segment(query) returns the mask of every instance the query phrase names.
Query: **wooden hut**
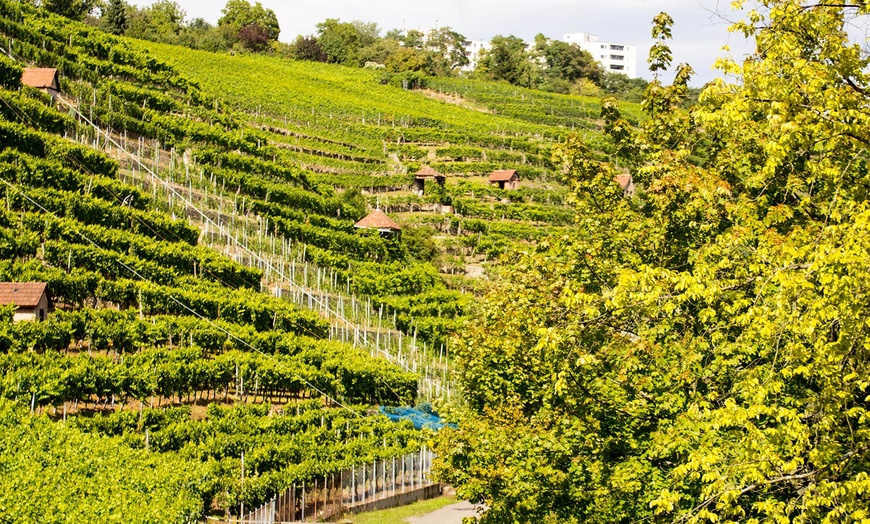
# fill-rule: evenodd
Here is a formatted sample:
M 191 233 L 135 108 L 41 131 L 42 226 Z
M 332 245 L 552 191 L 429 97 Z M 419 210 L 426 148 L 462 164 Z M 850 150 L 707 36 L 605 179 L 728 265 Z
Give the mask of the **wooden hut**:
M 630 198 L 633 197 L 636 191 L 636 187 L 630 174 L 623 174 L 615 176 L 615 180 L 620 187 L 623 191 L 625 196 Z
M 24 68 L 21 80 L 22 84 L 39 90 L 52 96 L 53 99 L 57 97 L 60 91 L 59 78 L 57 69 L 51 68 Z
M 497 185 L 500 189 L 507 190 L 515 190 L 520 188 L 520 179 L 516 170 L 496 170 L 491 173 L 487 181 L 493 186 Z
M 389 237 L 401 235 L 401 227 L 394 221 L 387 216 L 384 212 L 379 209 L 375 209 L 365 217 L 356 223 L 353 227 L 363 229 L 377 229 L 382 236 Z
M 414 187 L 414 192 L 419 195 L 423 195 L 425 191 L 425 182 L 428 180 L 433 180 L 443 187 L 446 177 L 429 166 L 424 166 L 415 174 Z
M 30 321 L 44 321 L 47 313 L 54 309 L 52 301 L 47 288 L 47 284 L 43 282 L 20 283 L 16 282 L 0 282 L 0 306 L 12 305 L 16 307 L 13 318 L 13 322 Z

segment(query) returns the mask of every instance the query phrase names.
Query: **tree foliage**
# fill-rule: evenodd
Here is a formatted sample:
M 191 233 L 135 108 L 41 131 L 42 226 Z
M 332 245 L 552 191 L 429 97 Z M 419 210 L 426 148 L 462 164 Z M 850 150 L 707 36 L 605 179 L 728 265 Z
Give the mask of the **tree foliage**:
M 96 0 L 44 0 L 41 5 L 48 10 L 59 15 L 76 20 L 81 20 L 91 12 L 96 5 Z
M 252 23 L 242 27 L 238 34 L 239 40 L 243 48 L 253 51 L 261 51 L 267 48 L 270 40 L 268 31 L 263 27 L 256 23 Z
M 440 76 L 448 76 L 456 74 L 460 68 L 468 65 L 469 61 L 464 48 L 465 37 L 450 27 L 442 27 L 430 31 L 427 36 L 425 44 L 433 61 L 433 74 Z
M 362 46 L 362 36 L 359 32 L 357 26 L 349 22 L 342 22 L 338 19 L 327 19 L 317 25 L 318 42 L 327 57 L 327 61 L 331 63 L 340 63 L 349 65 L 355 61 L 355 54 Z
M 598 84 L 601 88 L 603 92 L 616 96 L 623 100 L 634 102 L 640 102 L 642 98 L 648 82 L 641 78 L 630 78 L 626 75 L 622 73 L 617 73 L 609 71 L 605 71 L 602 75 Z
M 582 49 L 575 44 L 547 39 L 540 33 L 536 38 L 536 44 L 535 49 L 545 64 L 545 72 L 548 78 L 573 82 L 583 79 L 599 84 L 604 72 L 602 67 L 589 52 Z
M 109 0 L 102 8 L 98 24 L 102 29 L 117 35 L 124 35 L 152 41 L 180 45 L 213 52 L 224 51 L 236 45 L 239 50 L 262 52 L 268 50 L 277 40 L 280 30 L 275 13 L 258 2 L 252 5 L 245 0 L 229 0 L 222 12 L 218 27 L 201 18 L 186 21 L 186 13 L 177 2 L 170 0 L 158 0 L 150 5 L 140 8 L 120 0 Z
M 127 7 L 123 0 L 109 0 L 102 13 L 102 26 L 109 32 L 116 35 L 120 35 L 124 34 L 127 28 L 128 21 L 127 16 Z
M 531 87 L 538 81 L 536 69 L 532 63 L 524 41 L 518 37 L 512 35 L 508 36 L 498 35 L 491 40 L 491 50 L 483 52 L 478 64 L 481 74 L 493 80 L 501 80 L 524 87 Z
M 141 9 L 132 8 L 126 20 L 126 30 L 125 34 L 142 39 L 175 43 L 184 28 L 184 21 L 186 14 L 177 2 L 170 0 L 158 0 L 149 6 Z M 111 14 L 110 9 L 104 14 L 105 18 Z M 108 20 L 107 24 L 113 24 L 113 20 Z
M 231 41 L 240 40 L 245 47 L 255 49 L 265 47 L 259 43 L 262 39 L 268 42 L 277 40 L 280 33 L 280 28 L 275 13 L 270 9 L 264 8 L 259 1 L 252 5 L 246 0 L 229 0 L 222 11 L 222 16 L 218 21 L 218 26 L 225 31 Z
M 516 257 L 509 271 L 479 306 L 476 319 L 463 334 L 457 357 L 474 420 L 440 436 L 441 474 L 463 496 L 490 506 L 481 522 L 634 522 L 644 520 L 687 522 L 861 522 L 867 519 L 870 496 L 870 420 L 867 377 L 870 227 L 867 121 L 870 107 L 868 61 L 845 31 L 850 16 L 868 14 L 866 4 L 815 5 L 795 0 L 767 1 L 734 28 L 755 39 L 757 51 L 741 64 L 727 58 L 717 64 L 728 77 L 716 81 L 702 93 L 700 106 L 689 112 L 679 111 L 692 68 L 678 65 L 671 87 L 660 82 L 672 59 L 668 45 L 672 21 L 665 13 L 655 18 L 650 63 L 657 77 L 646 89 L 643 106 L 650 118 L 635 129 L 621 117 L 615 99 L 605 103 L 602 117 L 622 162 L 643 189 L 629 200 L 614 182 L 616 168 L 595 158 L 578 136 L 557 147 L 554 160 L 563 165 L 577 215 L 575 230 Z
M 573 86 L 583 80 L 596 85 L 602 82 L 604 70 L 592 55 L 575 44 L 551 40 L 538 33 L 533 47 L 528 47 L 523 40 L 513 36 L 496 36 L 491 42 L 492 48 L 482 53 L 476 73 L 490 79 L 506 81 L 514 85 L 530 88 L 537 88 L 549 91 L 567 93 L 571 91 Z
M 305 36 L 299 35 L 292 45 L 292 55 L 294 59 L 321 62 L 326 62 L 328 57 L 320 45 L 316 37 L 312 36 Z

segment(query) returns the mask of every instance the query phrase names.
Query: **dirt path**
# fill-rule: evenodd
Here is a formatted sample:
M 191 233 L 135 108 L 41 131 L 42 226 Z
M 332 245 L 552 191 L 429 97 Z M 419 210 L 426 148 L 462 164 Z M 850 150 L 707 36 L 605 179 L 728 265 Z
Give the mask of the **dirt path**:
M 459 502 L 444 507 L 433 512 L 418 518 L 410 520 L 413 524 L 461 524 L 464 517 L 472 517 L 477 515 L 476 507 L 468 502 Z
M 484 106 L 473 103 L 457 95 L 453 95 L 428 89 L 422 89 L 417 91 L 428 97 L 465 108 L 485 113 L 490 113 L 493 112 Z

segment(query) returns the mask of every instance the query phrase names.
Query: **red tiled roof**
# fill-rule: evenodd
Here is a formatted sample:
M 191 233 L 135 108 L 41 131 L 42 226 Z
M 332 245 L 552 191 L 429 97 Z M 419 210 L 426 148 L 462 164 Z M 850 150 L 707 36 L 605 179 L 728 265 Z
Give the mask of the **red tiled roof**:
M 517 174 L 516 170 L 496 170 L 491 173 L 487 181 L 494 182 L 504 182 L 512 180 Z
M 0 305 L 6 305 L 13 304 L 19 307 L 28 308 L 32 308 L 37 306 L 41 298 L 47 291 L 47 283 L 35 283 L 0 282 Z
M 358 228 L 372 228 L 382 230 L 384 229 L 397 231 L 402 230 L 400 226 L 386 215 L 383 211 L 376 209 L 354 225 Z
M 415 175 L 416 178 L 433 178 L 444 177 L 444 176 L 429 166 L 423 166 Z
M 619 185 L 622 189 L 626 189 L 632 182 L 632 178 L 630 174 L 624 174 L 615 176 L 615 180 Z
M 53 68 L 24 68 L 21 80 L 23 85 L 39 89 L 52 88 L 57 87 L 55 83 L 57 74 L 57 70 Z

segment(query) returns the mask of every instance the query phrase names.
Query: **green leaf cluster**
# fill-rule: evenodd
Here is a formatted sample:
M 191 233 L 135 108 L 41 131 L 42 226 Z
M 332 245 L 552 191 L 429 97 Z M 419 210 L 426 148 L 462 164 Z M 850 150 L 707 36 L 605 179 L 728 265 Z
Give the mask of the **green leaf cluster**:
M 708 86 L 695 109 L 681 112 L 691 68 L 678 65 L 671 87 L 657 79 L 648 86 L 642 106 L 649 116 L 638 128 L 627 124 L 614 101 L 606 104 L 602 115 L 625 172 L 597 159 L 580 137 L 573 137 L 554 151 L 572 191 L 568 198 L 577 211 L 574 228 L 515 257 L 478 309 L 455 350 L 472 416 L 440 437 L 440 478 L 455 484 L 459 496 L 489 505 L 481 523 L 524 522 L 865 522 L 870 504 L 870 384 L 867 380 L 870 288 L 870 218 L 867 120 L 870 109 L 868 59 L 847 36 L 851 16 L 868 14 L 866 3 L 814 4 L 789 0 L 770 0 L 734 28 L 756 39 L 757 51 L 741 64 L 726 58 L 718 64 L 729 76 Z M 671 18 L 663 14 L 654 20 L 652 63 L 659 76 L 670 66 Z M 613 179 L 629 172 L 640 189 L 629 199 Z

